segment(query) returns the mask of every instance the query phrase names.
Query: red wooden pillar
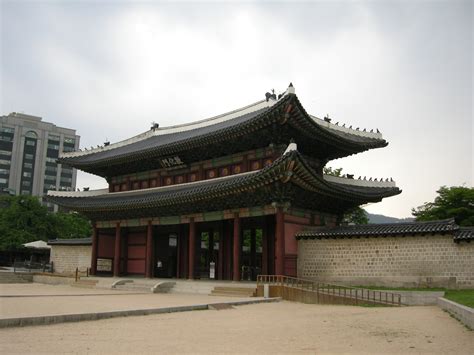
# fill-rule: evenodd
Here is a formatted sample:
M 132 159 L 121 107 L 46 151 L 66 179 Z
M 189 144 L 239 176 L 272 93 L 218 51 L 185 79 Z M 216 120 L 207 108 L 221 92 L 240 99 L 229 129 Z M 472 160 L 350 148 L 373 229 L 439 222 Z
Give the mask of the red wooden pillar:
M 121 236 L 120 223 L 119 221 L 116 225 L 115 242 L 114 263 L 114 267 L 113 276 L 117 277 L 120 273 L 120 260 L 121 240 Z
M 224 269 L 223 271 L 224 265 L 224 223 L 225 222 L 221 221 L 219 227 L 219 239 L 218 260 L 218 279 L 221 280 L 224 278 Z
M 190 218 L 189 233 L 189 252 L 188 273 L 188 278 L 190 279 L 194 279 L 195 249 L 195 235 L 196 231 L 194 219 L 193 217 Z
M 152 221 L 148 221 L 147 229 L 146 250 L 146 277 L 148 278 L 152 278 L 152 252 L 153 248 L 152 231 L 153 230 Z
M 90 274 L 92 275 L 96 275 L 97 265 L 97 260 L 98 240 L 98 233 L 97 228 L 95 223 L 93 226 L 92 244 L 91 263 L 91 267 Z
M 263 228 L 262 242 L 262 274 L 267 276 L 268 272 L 268 236 L 267 238 L 268 232 L 268 224 L 265 218 L 264 229 Z
M 233 238 L 233 280 L 236 281 L 240 281 L 240 218 L 238 213 L 236 213 L 234 217 Z
M 276 237 L 276 256 L 275 275 L 284 275 L 285 272 L 284 267 L 285 245 L 284 224 L 284 216 L 282 208 L 278 206 L 276 216 L 276 232 L 275 230 Z

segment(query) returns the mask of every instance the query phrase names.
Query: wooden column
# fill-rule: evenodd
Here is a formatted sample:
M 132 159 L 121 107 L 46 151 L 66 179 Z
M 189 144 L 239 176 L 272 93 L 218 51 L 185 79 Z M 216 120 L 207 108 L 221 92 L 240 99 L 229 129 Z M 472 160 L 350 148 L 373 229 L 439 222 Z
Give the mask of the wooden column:
M 223 226 L 224 222 L 222 220 L 219 225 L 219 230 L 218 228 L 219 234 L 219 240 L 218 261 L 218 279 L 222 281 L 224 273 L 223 267 L 224 269 L 224 230 Z
M 268 231 L 268 225 L 266 217 L 264 217 L 265 219 L 263 226 L 262 239 L 262 274 L 264 275 L 268 275 L 268 237 L 267 239 Z
M 226 250 L 225 248 L 226 261 L 225 266 L 226 264 L 226 280 L 231 280 L 232 278 L 232 271 L 233 267 L 232 262 L 232 239 L 233 227 L 231 221 L 232 220 L 228 220 L 226 226 Z
M 188 266 L 188 277 L 189 279 L 193 279 L 195 278 L 194 274 L 195 254 L 195 239 L 196 229 L 194 219 L 193 217 L 190 218 L 189 231 L 189 246 L 188 251 L 189 249 L 188 261 L 189 259 Z
M 234 217 L 233 236 L 233 280 L 236 281 L 240 281 L 240 218 L 238 213 L 236 213 Z
M 285 270 L 284 269 L 285 244 L 284 225 L 284 216 L 282 208 L 278 206 L 276 216 L 276 229 L 275 233 L 276 241 L 275 255 L 276 253 L 275 274 L 278 275 L 284 275 Z
M 95 223 L 93 226 L 92 242 L 91 265 L 90 274 L 92 275 L 96 275 L 97 265 L 97 261 L 98 241 L 98 231 Z
M 148 221 L 147 229 L 146 250 L 146 277 L 148 278 L 152 278 L 152 274 L 153 264 L 152 266 L 153 245 L 152 232 L 153 230 L 152 221 Z
M 119 221 L 116 225 L 115 242 L 114 263 L 114 265 L 113 276 L 116 277 L 120 275 L 120 261 L 121 241 L 121 236 L 120 223 Z

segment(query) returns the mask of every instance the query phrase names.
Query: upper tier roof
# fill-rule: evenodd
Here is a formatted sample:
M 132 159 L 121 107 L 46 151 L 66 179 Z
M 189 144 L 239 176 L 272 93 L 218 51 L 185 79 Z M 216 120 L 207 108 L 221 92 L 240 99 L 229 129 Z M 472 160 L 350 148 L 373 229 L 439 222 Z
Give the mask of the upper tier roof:
M 67 192 L 49 191 L 47 198 L 50 202 L 85 213 L 93 219 L 106 219 L 144 217 L 156 214 L 161 216 L 244 207 L 264 205 L 281 200 L 288 201 L 297 206 L 315 209 L 340 212 L 367 202 L 377 202 L 386 197 L 395 195 L 401 192 L 393 182 L 372 182 L 370 186 L 366 182 L 341 178 L 337 181 L 326 178 L 315 172 L 296 148 L 296 144 L 291 144 L 285 153 L 270 165 L 260 170 L 225 177 L 167 186 L 122 192 L 109 193 L 107 189 L 94 191 L 78 192 Z
M 281 143 L 288 144 L 291 139 L 298 143 L 302 152 L 308 155 L 319 155 L 319 158 L 330 159 L 338 158 L 371 149 L 386 146 L 387 143 L 378 132 L 367 132 L 339 126 L 307 114 L 295 94 L 292 86 L 280 99 L 263 100 L 225 114 L 188 124 L 153 129 L 131 138 L 120 142 L 88 150 L 60 154 L 59 162 L 99 175 L 107 177 L 120 173 L 128 173 L 152 168 L 151 164 L 158 164 L 155 158 L 168 157 L 173 154 L 181 154 L 186 164 L 204 156 L 206 150 L 210 156 L 215 157 L 216 151 L 220 154 L 228 154 L 266 146 L 270 143 Z

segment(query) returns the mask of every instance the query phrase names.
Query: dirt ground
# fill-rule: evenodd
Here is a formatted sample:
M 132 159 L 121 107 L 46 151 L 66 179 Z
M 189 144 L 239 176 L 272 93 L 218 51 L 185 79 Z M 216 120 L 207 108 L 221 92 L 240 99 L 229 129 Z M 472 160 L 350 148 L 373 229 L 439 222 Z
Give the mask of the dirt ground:
M 159 308 L 173 306 L 181 306 L 214 303 L 218 302 L 243 300 L 247 298 L 234 298 L 204 295 L 184 294 L 139 294 L 122 291 L 80 288 L 63 285 L 48 285 L 34 283 L 30 284 L 0 284 L 0 318 L 13 318 L 20 317 L 86 313 L 126 310 Z
M 368 353 L 378 354 L 389 353 L 412 354 L 422 353 L 437 354 L 472 354 L 474 347 L 474 334 L 437 307 L 369 308 L 341 306 L 307 305 L 282 301 L 278 303 L 260 304 L 238 307 L 234 309 L 217 311 L 212 310 L 123 318 L 86 322 L 4 329 L 0 330 L 0 350 L 1 354 L 26 353 L 215 353 Z

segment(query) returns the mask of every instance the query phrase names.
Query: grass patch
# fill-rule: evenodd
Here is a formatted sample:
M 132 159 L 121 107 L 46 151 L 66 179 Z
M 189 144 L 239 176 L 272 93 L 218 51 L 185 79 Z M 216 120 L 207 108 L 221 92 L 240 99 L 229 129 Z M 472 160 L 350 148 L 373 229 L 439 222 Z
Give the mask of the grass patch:
M 401 287 L 363 286 L 356 286 L 354 287 L 375 290 L 398 291 L 444 291 L 445 293 L 444 298 L 448 299 L 452 301 L 469 307 L 474 308 L 474 289 L 456 290 L 452 290 L 444 288 L 422 288 L 418 287 L 408 288 Z
M 445 298 L 457 303 L 473 308 L 474 308 L 474 289 L 468 289 L 464 290 L 447 290 L 445 294 Z
M 435 288 L 437 287 L 430 288 L 410 287 L 394 287 L 374 286 L 353 286 L 357 288 L 361 288 L 373 290 L 400 291 L 447 291 L 447 289 L 445 288 Z

